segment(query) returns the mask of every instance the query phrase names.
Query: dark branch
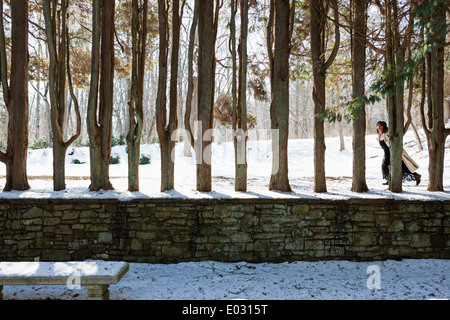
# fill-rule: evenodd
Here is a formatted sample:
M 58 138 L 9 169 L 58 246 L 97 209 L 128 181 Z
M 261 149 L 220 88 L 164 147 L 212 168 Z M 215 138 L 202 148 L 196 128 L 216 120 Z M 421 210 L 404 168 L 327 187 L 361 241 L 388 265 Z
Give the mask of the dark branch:
M 323 69 L 324 72 L 329 68 L 334 61 L 338 53 L 340 45 L 340 33 L 339 20 L 339 16 L 337 0 L 334 0 L 332 3 L 334 12 L 335 20 L 334 18 L 335 26 L 335 41 L 333 50 L 330 56 L 326 62 L 325 63 Z

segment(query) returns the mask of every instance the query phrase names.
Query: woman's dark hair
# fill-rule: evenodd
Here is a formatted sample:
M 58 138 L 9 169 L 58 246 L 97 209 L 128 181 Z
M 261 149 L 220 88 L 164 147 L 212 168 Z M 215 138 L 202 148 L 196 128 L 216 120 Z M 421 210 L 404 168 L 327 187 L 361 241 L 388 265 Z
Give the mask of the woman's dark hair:
M 377 124 L 377 126 L 380 125 L 384 126 L 383 127 L 383 133 L 387 133 L 388 132 L 388 128 L 387 123 L 383 121 L 379 121 Z M 379 133 L 378 129 L 377 128 L 377 133 Z

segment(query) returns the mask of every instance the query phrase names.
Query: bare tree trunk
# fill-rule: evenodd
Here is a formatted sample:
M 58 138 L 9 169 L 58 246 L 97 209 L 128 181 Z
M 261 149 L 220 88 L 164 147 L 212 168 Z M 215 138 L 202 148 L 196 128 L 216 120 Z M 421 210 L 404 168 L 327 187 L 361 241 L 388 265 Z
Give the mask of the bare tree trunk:
M 231 46 L 230 46 L 232 58 L 232 127 L 235 132 L 237 128 L 237 119 L 238 97 L 238 90 L 237 86 L 238 76 L 237 55 L 236 40 L 236 16 L 237 8 L 235 0 L 231 0 L 230 30 L 230 34 Z M 233 139 L 235 155 L 235 163 L 237 169 L 237 146 L 236 139 L 233 132 Z M 238 172 L 236 168 L 236 173 Z M 237 178 L 237 173 L 236 177 Z
M 211 134 L 208 134 L 213 127 L 213 122 L 215 83 L 215 43 L 216 37 L 215 28 L 214 13 L 214 7 L 213 0 L 204 0 L 199 8 L 199 23 L 198 27 L 199 33 L 199 50 L 198 71 L 199 75 L 198 82 L 198 120 L 201 125 L 201 130 L 198 130 L 201 149 L 195 150 L 197 161 L 197 191 L 210 192 L 212 189 L 212 177 L 211 158 L 212 154 L 211 145 Z
M 186 99 L 186 103 L 185 118 L 184 120 L 186 132 L 188 135 L 185 143 L 189 142 L 189 147 L 185 145 L 185 150 L 189 150 L 189 152 L 185 151 L 185 155 L 191 154 L 191 148 L 194 148 L 195 143 L 194 136 L 191 124 L 191 120 L 193 115 L 192 104 L 195 90 L 194 67 L 193 63 L 194 57 L 194 49 L 195 45 L 196 33 L 198 23 L 199 5 L 199 0 L 195 0 L 193 19 L 191 26 L 189 38 L 188 57 L 188 85 Z
M 233 105 L 232 117 L 234 149 L 235 153 L 235 191 L 247 191 L 247 143 L 248 139 L 247 132 L 247 96 L 246 92 L 247 88 L 247 45 L 248 23 L 248 1 L 241 1 L 240 11 L 241 17 L 241 32 L 239 50 L 239 68 L 237 68 L 236 61 L 236 35 L 235 14 L 237 10 L 234 0 L 231 1 L 231 42 L 233 61 L 233 81 L 232 85 Z M 237 71 L 239 71 L 239 91 L 237 87 Z
M 132 72 L 131 91 L 129 105 L 129 131 L 127 136 L 128 156 L 128 190 L 132 192 L 139 191 L 139 174 L 140 146 L 142 135 L 144 117 L 143 108 L 144 81 L 146 57 L 147 33 L 148 0 L 138 1 L 140 0 L 133 0 L 132 3 L 132 64 Z M 142 18 L 140 13 L 142 11 Z
M 120 117 L 122 122 L 120 127 L 119 136 L 122 134 L 125 135 L 132 130 L 130 127 L 130 120 L 127 108 L 129 102 L 131 98 L 132 85 L 131 80 L 130 78 L 125 78 L 124 81 L 124 87 L 125 87 L 123 91 L 124 99 L 124 103 L 119 107 L 121 107 L 118 111 L 119 117 L 119 119 Z
M 310 28 L 311 32 L 311 50 L 313 69 L 314 86 L 313 90 L 314 112 L 314 165 L 315 179 L 314 191 L 318 193 L 327 193 L 325 169 L 325 155 L 326 149 L 324 127 L 324 120 L 317 117 L 325 111 L 326 99 L 326 90 L 325 86 L 326 72 L 333 62 L 338 52 L 340 43 L 339 20 L 338 10 L 336 1 L 332 1 L 334 9 L 335 33 L 335 39 L 334 48 L 328 60 L 325 60 L 325 54 L 326 50 L 325 45 L 326 16 L 324 0 L 310 0 L 311 20 Z
M 367 5 L 366 0 L 354 0 L 354 15 L 352 31 L 352 74 L 353 100 L 358 102 L 354 113 L 353 128 L 353 176 L 352 191 L 360 193 L 368 191 L 366 180 L 366 119 L 365 104 L 363 100 L 365 93 L 366 46 L 366 35 Z
M 389 118 L 390 161 L 389 189 L 395 193 L 402 193 L 402 180 L 403 176 L 402 161 L 403 142 L 404 120 L 404 108 L 403 103 L 404 97 L 403 93 L 404 85 L 401 75 L 403 71 L 404 55 L 404 50 L 400 46 L 400 39 L 397 0 L 389 2 L 386 6 L 386 61 L 388 66 L 391 66 L 391 69 L 387 70 L 387 85 L 390 89 L 387 95 L 387 102 Z
M 272 75 L 273 77 L 272 98 L 270 110 L 271 114 L 271 125 L 272 131 L 278 131 L 278 139 L 272 139 L 273 161 L 272 165 L 273 169 L 268 189 L 286 192 L 292 192 L 289 182 L 288 171 L 288 150 L 289 128 L 289 76 L 290 36 L 289 30 L 290 14 L 289 0 L 282 0 L 276 1 L 273 7 L 275 11 L 275 23 L 276 23 L 274 44 L 275 48 L 273 58 L 273 68 Z
M 429 55 L 428 67 L 428 88 L 427 92 L 432 105 L 431 111 L 431 119 L 428 119 L 432 126 L 427 128 L 424 111 L 424 100 L 422 97 L 421 109 L 422 123 L 427 137 L 429 156 L 429 178 L 428 191 L 436 192 L 437 191 L 444 191 L 443 183 L 445 148 L 445 141 L 450 133 L 450 129 L 445 129 L 444 116 L 444 73 L 446 25 L 446 12 L 444 3 L 439 3 L 434 9 L 428 18 L 429 20 L 424 22 L 430 26 L 429 33 L 429 41 L 435 46 Z M 425 82 L 425 74 L 422 70 L 423 75 L 422 84 L 424 88 Z
M 109 180 L 109 169 L 111 153 L 112 123 L 113 99 L 114 59 L 114 18 L 115 0 L 93 0 L 93 30 L 92 53 L 92 65 L 90 94 L 88 106 L 88 130 L 90 142 L 91 191 L 108 190 L 114 189 Z
M 450 69 L 445 67 L 444 74 L 444 124 L 450 123 Z M 450 44 L 450 32 L 447 32 L 446 38 L 446 42 Z M 447 11 L 447 24 L 450 24 L 450 11 Z M 449 48 L 447 45 L 447 58 L 450 53 Z
M 37 142 L 40 138 L 40 121 L 41 123 L 40 115 L 41 109 L 40 111 L 41 103 L 41 96 L 40 92 L 41 88 L 41 80 L 39 75 L 41 71 L 39 66 L 38 69 L 37 91 L 38 91 L 36 99 L 36 117 L 35 126 L 36 124 L 35 131 L 35 139 Z M 40 42 L 39 41 L 38 48 L 39 55 L 42 55 L 42 47 Z
M 159 76 L 157 103 L 157 130 L 160 141 L 161 157 L 161 191 L 174 190 L 174 156 L 175 142 L 173 138 L 173 134 L 178 127 L 177 120 L 177 107 L 179 60 L 180 30 L 181 23 L 180 0 L 173 0 L 172 40 L 171 72 L 169 94 L 169 116 L 167 120 L 166 102 L 167 74 L 168 46 L 169 41 L 168 20 L 168 13 L 166 7 L 166 2 L 163 0 L 158 1 L 160 39 Z
M 0 28 L 0 47 L 1 79 L 3 90 L 3 95 L 9 116 L 8 125 L 8 140 L 6 153 L 0 150 L 0 161 L 6 164 L 6 183 L 4 191 L 8 191 L 15 190 L 22 191 L 30 189 L 27 177 L 28 128 L 29 113 L 28 98 L 28 67 L 29 63 L 28 54 L 28 0 L 16 0 L 11 2 L 11 15 L 12 27 L 11 34 L 12 38 L 11 49 L 11 69 L 10 84 L 8 84 L 7 75 L 7 61 L 5 35 L 3 24 L 3 1 L 0 1 L 0 7 L 1 11 L 0 18 L 2 25 Z
M 160 140 L 161 156 L 161 190 L 162 192 L 173 188 L 172 186 L 164 185 L 171 182 L 171 178 L 167 183 L 166 178 L 168 169 L 173 166 L 170 162 L 169 168 L 165 168 L 168 164 L 163 163 L 167 161 L 171 161 L 170 156 L 170 152 L 167 156 L 166 133 L 168 129 L 167 124 L 167 97 L 166 97 L 168 77 L 168 51 L 169 41 L 168 18 L 168 13 L 166 7 L 166 0 L 158 0 L 159 40 L 159 65 L 158 88 L 156 103 L 156 124 L 158 135 Z M 169 176 L 171 176 L 173 172 L 168 172 Z
M 63 0 L 59 5 L 61 12 L 57 11 L 57 3 L 48 0 L 44 0 L 43 3 L 45 22 L 45 28 L 47 36 L 47 42 L 50 59 L 49 80 L 49 86 L 51 109 L 51 113 L 53 140 L 53 176 L 54 190 L 58 191 L 66 189 L 65 180 L 65 160 L 67 148 L 78 138 L 81 132 L 81 118 L 76 97 L 72 94 L 74 99 L 77 118 L 77 133 L 73 135 L 69 141 L 65 142 L 65 135 L 67 128 L 67 124 L 66 120 L 68 116 L 66 100 L 66 86 L 67 74 L 70 73 L 69 54 L 68 50 L 69 46 L 66 22 L 67 11 L 68 5 L 67 0 Z M 71 90 L 73 90 L 71 79 L 69 79 Z
M 414 16 L 413 12 L 414 12 L 416 5 L 411 3 L 408 30 L 405 35 L 405 46 L 404 44 L 405 50 L 406 62 L 410 65 L 412 65 L 412 51 L 411 40 L 413 31 L 414 23 Z M 414 74 L 407 79 L 408 93 L 408 97 L 406 111 L 405 109 L 406 122 L 404 126 L 404 134 L 408 133 L 409 127 L 413 121 L 411 111 L 413 103 L 414 85 L 414 81 L 415 77 Z

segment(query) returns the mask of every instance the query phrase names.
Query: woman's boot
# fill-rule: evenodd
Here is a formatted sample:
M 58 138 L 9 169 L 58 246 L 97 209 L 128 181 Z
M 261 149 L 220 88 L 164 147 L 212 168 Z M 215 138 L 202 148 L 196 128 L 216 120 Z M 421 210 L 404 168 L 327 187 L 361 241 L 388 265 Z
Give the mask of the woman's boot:
M 416 186 L 418 186 L 420 184 L 421 180 L 421 175 L 417 173 L 413 173 L 412 176 L 413 176 L 415 181 L 416 181 Z

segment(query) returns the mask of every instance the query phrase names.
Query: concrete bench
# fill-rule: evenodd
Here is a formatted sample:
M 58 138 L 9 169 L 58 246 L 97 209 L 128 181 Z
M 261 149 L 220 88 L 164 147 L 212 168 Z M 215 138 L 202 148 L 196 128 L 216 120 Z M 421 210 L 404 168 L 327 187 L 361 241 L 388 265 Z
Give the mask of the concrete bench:
M 129 270 L 129 263 L 121 262 L 87 261 L 85 262 L 0 262 L 0 300 L 3 300 L 3 286 L 9 285 L 13 286 L 28 285 L 64 285 L 70 287 L 84 286 L 88 290 L 88 300 L 109 300 L 109 285 L 117 284 Z

